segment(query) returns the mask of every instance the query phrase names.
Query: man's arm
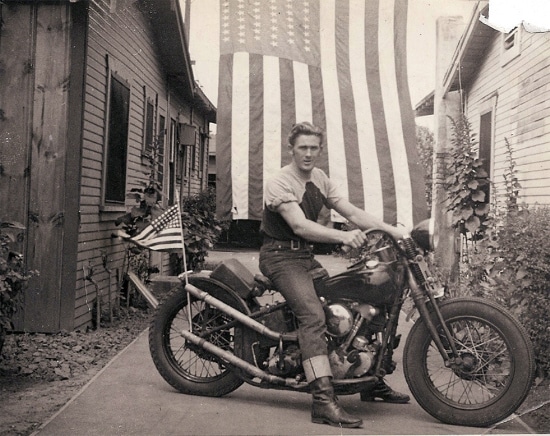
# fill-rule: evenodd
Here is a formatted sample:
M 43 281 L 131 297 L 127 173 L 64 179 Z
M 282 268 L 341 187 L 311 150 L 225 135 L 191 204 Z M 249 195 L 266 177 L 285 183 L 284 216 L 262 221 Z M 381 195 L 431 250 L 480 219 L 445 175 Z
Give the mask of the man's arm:
M 346 231 L 342 231 L 324 226 L 316 222 L 307 219 L 303 211 L 296 202 L 286 202 L 278 206 L 277 211 L 285 220 L 296 235 L 308 241 L 315 242 L 343 244 L 355 248 L 359 248 L 366 240 L 364 233 L 360 230 Z
M 397 228 L 387 224 L 383 221 L 363 210 L 357 207 L 344 198 L 340 198 L 333 205 L 334 209 L 348 220 L 361 229 L 366 230 L 372 228 L 383 230 L 391 234 L 394 238 L 400 240 L 403 236 L 404 232 L 397 229 Z

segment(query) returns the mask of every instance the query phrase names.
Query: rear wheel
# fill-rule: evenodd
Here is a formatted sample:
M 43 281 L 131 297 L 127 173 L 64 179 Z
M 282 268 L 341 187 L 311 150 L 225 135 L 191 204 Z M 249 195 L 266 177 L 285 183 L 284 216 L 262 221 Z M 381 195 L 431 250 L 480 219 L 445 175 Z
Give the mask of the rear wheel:
M 191 308 L 192 333 L 199 335 L 232 321 L 232 318 L 215 308 L 200 300 L 192 299 L 189 306 L 188 296 L 183 287 L 173 288 L 158 306 L 149 330 L 149 344 L 151 355 L 159 373 L 169 384 L 182 393 L 206 396 L 223 396 L 237 389 L 243 382 L 221 359 L 206 352 L 193 344 L 187 343 L 180 333 L 183 329 L 189 331 L 189 308 Z M 206 335 L 206 340 L 227 351 L 235 353 L 236 342 L 243 341 L 244 329 L 238 326 L 215 331 L 212 335 Z M 248 311 L 239 298 L 218 287 L 213 286 L 208 292 L 215 297 L 243 312 Z
M 446 366 L 422 319 L 418 320 L 410 331 L 404 351 L 403 369 L 410 389 L 419 404 L 430 414 L 441 421 L 450 424 L 472 426 L 489 426 L 506 418 L 522 404 L 532 385 L 535 370 L 533 349 L 527 334 L 520 324 L 502 307 L 489 301 L 476 298 L 458 298 L 442 303 L 439 308 L 454 339 L 460 359 L 449 367 Z M 446 340 L 439 325 L 440 336 L 445 344 Z M 447 352 L 451 355 L 450 347 L 446 344 Z

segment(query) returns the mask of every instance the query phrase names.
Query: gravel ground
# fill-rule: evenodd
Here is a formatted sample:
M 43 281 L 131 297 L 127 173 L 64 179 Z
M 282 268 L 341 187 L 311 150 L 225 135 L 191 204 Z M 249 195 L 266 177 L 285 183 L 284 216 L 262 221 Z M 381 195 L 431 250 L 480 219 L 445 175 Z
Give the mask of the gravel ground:
M 114 357 L 148 327 L 151 311 L 131 307 L 127 309 L 122 309 L 119 317 L 109 324 L 102 325 L 100 329 L 84 332 L 61 333 L 52 335 L 42 334 L 11 334 L 7 336 L 0 358 L 0 435 L 29 435 L 56 412 Z
M 109 325 L 103 325 L 100 329 L 87 332 L 62 333 L 53 335 L 39 334 L 12 334 L 7 336 L 0 359 L 0 435 L 29 435 L 54 414 L 68 401 L 117 354 L 135 339 L 148 326 L 151 316 L 151 310 L 137 309 L 130 307 Z M 550 433 L 550 383 L 548 379 L 544 379 L 534 388 L 518 412 L 529 428 L 540 434 Z

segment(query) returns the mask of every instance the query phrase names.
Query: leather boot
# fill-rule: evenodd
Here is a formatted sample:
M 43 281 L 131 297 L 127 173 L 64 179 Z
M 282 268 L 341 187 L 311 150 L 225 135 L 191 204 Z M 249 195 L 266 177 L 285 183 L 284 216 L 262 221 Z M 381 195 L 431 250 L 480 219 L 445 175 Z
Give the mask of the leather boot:
M 330 377 L 321 377 L 310 383 L 311 392 L 313 397 L 312 410 L 311 414 L 313 423 L 323 423 L 344 428 L 354 428 L 361 427 L 363 423 L 362 419 L 349 414 L 339 406 L 334 391 Z
M 376 398 L 380 398 L 385 402 L 400 404 L 404 404 L 409 402 L 410 398 L 407 394 L 400 393 L 394 390 L 383 381 L 385 380 L 381 380 L 376 383 L 373 389 L 364 391 L 362 391 L 360 395 L 361 401 L 375 401 Z

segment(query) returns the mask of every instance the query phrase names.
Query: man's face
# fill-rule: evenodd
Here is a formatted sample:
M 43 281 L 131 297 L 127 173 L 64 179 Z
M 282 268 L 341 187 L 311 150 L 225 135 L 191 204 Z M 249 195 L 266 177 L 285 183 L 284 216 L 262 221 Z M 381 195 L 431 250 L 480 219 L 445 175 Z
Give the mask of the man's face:
M 300 171 L 311 172 L 315 166 L 317 160 L 321 151 L 320 137 L 313 135 L 301 135 L 296 138 L 294 146 L 290 146 L 290 150 L 293 156 L 294 161 Z

